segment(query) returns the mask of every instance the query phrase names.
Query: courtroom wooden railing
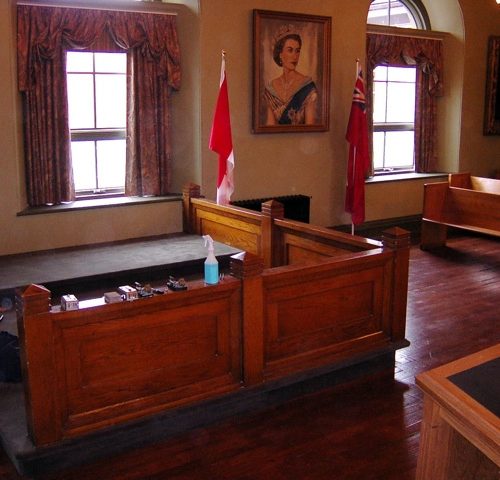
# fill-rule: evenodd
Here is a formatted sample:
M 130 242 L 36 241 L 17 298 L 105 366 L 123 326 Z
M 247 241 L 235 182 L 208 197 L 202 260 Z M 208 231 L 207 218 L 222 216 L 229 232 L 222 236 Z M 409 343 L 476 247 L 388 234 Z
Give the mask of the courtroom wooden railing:
M 379 241 L 336 231 L 320 226 L 284 219 L 282 205 L 274 200 L 263 203 L 261 213 L 237 207 L 218 205 L 211 201 L 201 198 L 200 187 L 190 183 L 184 190 L 184 224 L 186 232 L 200 235 L 209 234 L 217 240 L 261 257 L 265 268 L 297 264 L 301 265 L 329 261 L 336 257 L 347 260 L 353 257 L 387 253 L 392 257 L 390 286 L 384 286 L 385 295 L 389 295 L 390 312 L 384 312 L 385 318 L 391 317 L 388 323 L 393 331 L 391 338 L 403 341 L 405 334 L 410 236 L 407 231 L 397 227 L 386 230 Z
M 104 304 L 103 298 L 81 303 L 80 310 L 62 311 L 50 307 L 50 291 L 41 286 L 31 285 L 17 295 L 17 308 L 28 426 L 30 435 L 36 445 L 49 444 L 138 418 L 222 395 L 240 389 L 242 381 L 241 282 L 229 276 L 217 286 L 206 287 L 202 282 L 191 282 L 189 290 L 112 304 Z
M 282 210 L 276 202 L 267 202 L 261 213 L 235 207 L 222 207 L 201 198 L 185 198 L 187 229 L 197 234 L 211 234 L 215 239 L 241 248 L 246 245 L 251 247 L 231 258 L 230 271 L 218 285 L 207 286 L 201 280 L 190 282 L 188 290 L 114 304 L 104 304 L 102 299 L 81 303 L 79 310 L 63 311 L 50 306 L 50 291 L 41 286 L 32 285 L 17 293 L 17 307 L 29 433 L 36 445 L 46 445 L 142 417 L 239 393 L 242 387 L 267 388 L 269 384 L 292 381 L 393 352 L 406 345 L 405 328 L 409 254 L 409 232 L 396 228 L 386 231 L 381 242 L 332 231 L 324 228 L 283 219 Z

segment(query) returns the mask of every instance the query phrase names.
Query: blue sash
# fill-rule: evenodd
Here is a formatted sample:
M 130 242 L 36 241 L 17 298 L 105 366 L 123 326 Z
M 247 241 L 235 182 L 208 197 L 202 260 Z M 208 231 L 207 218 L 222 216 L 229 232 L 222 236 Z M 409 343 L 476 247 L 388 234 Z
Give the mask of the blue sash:
M 280 124 L 291 124 L 292 122 L 291 116 L 289 114 L 290 110 L 295 112 L 300 110 L 304 101 L 313 89 L 315 89 L 315 84 L 311 81 L 304 86 L 294 94 L 287 106 L 283 112 L 278 122 Z

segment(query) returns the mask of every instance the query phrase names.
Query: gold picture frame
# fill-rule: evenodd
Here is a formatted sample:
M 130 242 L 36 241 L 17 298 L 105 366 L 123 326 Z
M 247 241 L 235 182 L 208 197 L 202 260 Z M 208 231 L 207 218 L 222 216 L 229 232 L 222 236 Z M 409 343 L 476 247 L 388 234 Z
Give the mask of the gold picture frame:
M 488 42 L 487 64 L 485 105 L 484 128 L 484 135 L 500 135 L 500 36 L 490 36 Z
M 316 132 L 329 130 L 330 59 L 331 39 L 331 17 L 261 10 L 253 10 L 253 94 L 252 133 Z

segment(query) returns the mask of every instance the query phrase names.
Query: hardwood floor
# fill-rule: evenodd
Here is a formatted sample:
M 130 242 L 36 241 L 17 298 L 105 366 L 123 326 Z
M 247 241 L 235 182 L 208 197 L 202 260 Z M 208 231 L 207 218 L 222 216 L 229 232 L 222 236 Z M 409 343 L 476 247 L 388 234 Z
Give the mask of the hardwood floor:
M 422 411 L 422 396 L 414 381 L 415 374 L 464 356 L 500 342 L 500 240 L 492 238 L 466 235 L 451 238 L 446 248 L 431 253 L 421 251 L 416 245 L 411 250 L 407 337 L 411 345 L 397 353 L 396 370 L 372 374 L 290 400 L 283 404 L 187 433 L 178 438 L 69 471 L 38 477 L 42 480 L 132 480 L 147 479 L 192 480 L 273 480 L 390 479 L 409 480 L 415 476 Z M 4 453 L 0 450 L 0 480 L 18 480 L 24 478 L 17 474 Z

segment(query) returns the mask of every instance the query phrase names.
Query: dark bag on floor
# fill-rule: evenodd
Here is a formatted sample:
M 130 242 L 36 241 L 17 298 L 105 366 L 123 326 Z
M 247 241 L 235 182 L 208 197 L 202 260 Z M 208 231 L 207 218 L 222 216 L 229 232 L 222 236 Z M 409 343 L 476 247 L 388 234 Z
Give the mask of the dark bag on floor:
M 18 337 L 3 330 L 0 334 L 0 382 L 10 382 L 15 383 L 21 381 L 21 372 L 19 350 Z

